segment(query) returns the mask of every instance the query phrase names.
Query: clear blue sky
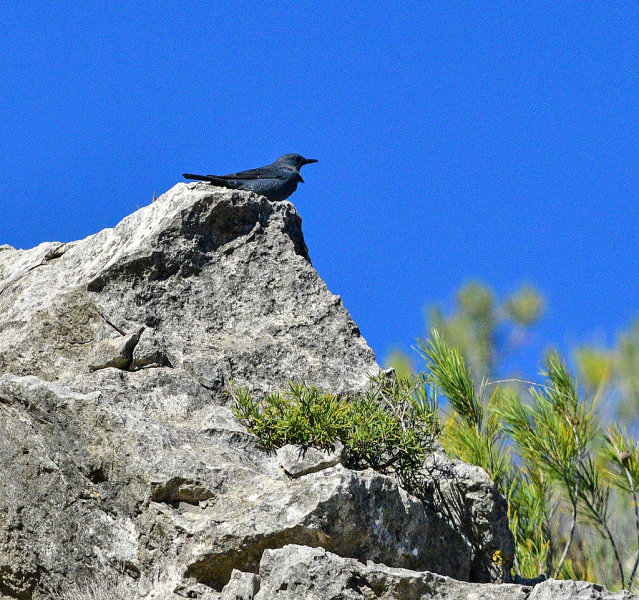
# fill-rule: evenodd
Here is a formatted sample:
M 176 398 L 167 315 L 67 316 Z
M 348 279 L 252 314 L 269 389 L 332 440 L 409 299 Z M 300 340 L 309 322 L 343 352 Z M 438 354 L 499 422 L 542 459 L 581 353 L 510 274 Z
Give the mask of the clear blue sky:
M 321 161 L 304 169 L 305 183 L 292 198 L 301 214 L 313 263 L 332 291 L 339 293 L 381 362 L 394 344 L 407 348 L 424 332 L 423 305 L 435 302 L 450 304 L 455 289 L 469 278 L 481 278 L 501 292 L 511 291 L 523 280 L 537 285 L 548 298 L 549 311 L 535 338 L 534 348 L 600 339 L 608 340 L 639 315 L 639 14 L 636 3 L 538 2 L 175 2 L 40 2 L 7 0 L 0 11 L 0 135 L 0 242 L 25 248 L 47 240 L 71 241 L 111 225 L 181 180 L 181 172 L 227 172 L 270 162 L 283 153 L 298 152 Z

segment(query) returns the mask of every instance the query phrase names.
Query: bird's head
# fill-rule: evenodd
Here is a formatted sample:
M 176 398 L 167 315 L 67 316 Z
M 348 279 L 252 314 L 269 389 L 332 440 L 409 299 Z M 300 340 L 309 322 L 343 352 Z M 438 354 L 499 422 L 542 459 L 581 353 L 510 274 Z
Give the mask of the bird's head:
M 315 159 L 308 159 L 298 154 L 290 153 L 291 154 L 286 154 L 279 158 L 276 162 L 284 166 L 298 170 L 304 165 L 319 162 Z

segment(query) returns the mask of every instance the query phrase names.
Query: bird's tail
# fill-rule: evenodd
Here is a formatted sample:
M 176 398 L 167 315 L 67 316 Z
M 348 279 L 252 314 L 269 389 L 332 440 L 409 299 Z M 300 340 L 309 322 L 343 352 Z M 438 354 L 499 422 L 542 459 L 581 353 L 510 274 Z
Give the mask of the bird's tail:
M 234 180 L 230 180 L 212 175 L 183 174 L 183 178 L 207 182 L 215 186 L 221 187 L 225 187 L 231 189 L 242 189 L 242 183 Z
M 194 180 L 205 181 L 209 181 L 211 180 L 211 176 L 204 175 L 190 174 L 183 174 L 184 179 Z

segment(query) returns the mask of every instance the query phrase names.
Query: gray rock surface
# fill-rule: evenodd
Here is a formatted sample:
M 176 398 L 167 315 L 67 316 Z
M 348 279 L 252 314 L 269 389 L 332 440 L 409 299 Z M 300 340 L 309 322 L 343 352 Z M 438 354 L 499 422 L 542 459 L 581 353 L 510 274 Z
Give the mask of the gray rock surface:
M 133 350 L 139 342 L 139 334 L 138 332 L 113 338 L 108 338 L 101 341 L 95 345 L 89 356 L 88 363 L 88 367 L 91 372 L 101 369 L 111 367 L 126 370 L 131 365 Z
M 301 546 L 289 545 L 280 549 L 264 551 L 259 571 L 260 588 L 254 600 L 291 600 L 303 598 L 307 600 L 360 600 L 372 598 L 383 600 L 425 599 L 450 600 L 526 600 L 530 589 L 514 584 L 497 584 L 489 585 L 463 582 L 433 573 L 412 571 L 369 562 L 365 564 L 353 559 L 340 557 L 322 548 L 310 548 Z
M 631 600 L 637 597 L 627 591 L 623 591 L 612 593 L 600 585 L 584 581 L 557 580 L 551 579 L 534 586 L 528 600 Z
M 449 458 L 445 453 L 441 445 L 437 444 L 435 451 L 428 457 L 424 469 L 425 485 L 424 496 L 455 530 L 460 531 L 469 544 L 473 558 L 469 579 L 476 581 L 506 581 L 504 568 L 493 561 L 494 552 L 500 551 L 506 558 L 514 555 L 514 540 L 510 530 L 507 513 L 508 507 L 506 500 L 497 490 L 485 471 L 479 467 Z
M 301 477 L 340 464 L 344 448 L 339 441 L 332 450 L 326 451 L 315 448 L 303 448 L 293 445 L 287 445 L 280 448 L 276 451 L 277 458 L 280 466 L 289 477 L 296 478 Z
M 206 404 L 211 394 L 183 373 L 181 380 L 172 369 L 133 372 L 107 369 L 94 372 L 93 391 L 71 392 L 67 387 L 32 376 L 0 376 L 0 476 L 12 484 L 0 489 L 0 505 L 6 514 L 3 549 L 5 563 L 28 576 L 26 585 L 35 586 L 43 573 L 62 584 L 83 578 L 98 564 L 107 563 L 136 575 L 158 565 L 180 566 L 182 575 L 221 591 L 234 568 L 256 572 L 263 550 L 291 543 L 325 547 L 339 554 L 412 568 L 427 569 L 468 577 L 472 557 L 462 537 L 441 519 L 427 513 L 420 502 L 400 489 L 393 479 L 373 471 L 353 472 L 339 464 L 294 480 L 281 471 L 276 457 L 260 451 L 256 438 L 241 429 L 226 406 Z
M 532 588 L 514 584 L 485 584 L 464 582 L 429 572 L 420 572 L 391 567 L 371 562 L 363 563 L 354 559 L 341 557 L 324 549 L 293 545 L 288 545 L 278 549 L 265 551 L 260 562 L 259 577 L 247 574 L 234 573 L 235 581 L 244 583 L 243 589 L 236 585 L 238 592 L 236 598 L 262 600 L 361 600 L 373 598 L 384 600 L 583 600 L 629 600 L 635 596 L 627 592 L 610 593 L 601 586 L 583 581 L 565 581 L 549 580 Z
M 138 595 L 150 598 L 221 598 L 222 591 L 247 595 L 257 576 L 231 573 L 257 574 L 265 551 L 292 544 L 326 549 L 336 555 L 420 572 L 428 570 L 460 579 L 497 580 L 501 575 L 488 566 L 494 549 L 509 553 L 512 543 L 503 532 L 504 510 L 483 472 L 460 466 L 466 518 L 476 519 L 474 539 L 467 523 L 448 515 L 433 487 L 429 506 L 401 490 L 394 479 L 371 471 L 357 472 L 345 468 L 337 457 L 312 453 L 300 458 L 292 447 L 278 455 L 266 453 L 234 418 L 225 391 L 231 379 L 260 393 L 285 386 L 290 379 L 341 392 L 361 390 L 377 367 L 373 354 L 337 296 L 330 293 L 310 263 L 298 213 L 290 202 L 272 203 L 249 192 L 222 190 L 199 184 L 180 184 L 111 228 L 74 243 L 45 243 L 27 251 L 0 246 L 0 481 L 0 595 L 23 600 L 49 598 L 93 579 L 127 577 Z
M 223 588 L 221 596 L 223 600 L 253 600 L 258 592 L 260 587 L 260 577 L 252 573 L 244 573 L 237 570 L 233 570 L 229 583 Z
M 83 240 L 67 244 L 45 243 L 25 252 L 9 248 L 0 253 L 0 371 L 52 380 L 67 380 L 86 364 L 91 352 L 102 340 L 136 332 L 143 326 L 153 328 L 158 338 L 165 341 L 171 365 L 185 369 L 220 398 L 230 378 L 262 391 L 287 384 L 290 378 L 344 391 L 365 385 L 368 371 L 378 369 L 373 354 L 338 297 L 330 293 L 310 263 L 298 213 L 290 202 L 274 203 L 248 192 L 226 191 L 203 184 L 179 184 L 154 202 L 132 214 L 112 229 L 106 229 Z
M 161 367 L 165 366 L 170 367 L 172 366 L 168 357 L 168 353 L 166 345 L 158 334 L 150 328 L 145 328 L 141 334 L 138 341 L 133 350 L 131 363 L 128 368 L 133 371 L 144 368 Z

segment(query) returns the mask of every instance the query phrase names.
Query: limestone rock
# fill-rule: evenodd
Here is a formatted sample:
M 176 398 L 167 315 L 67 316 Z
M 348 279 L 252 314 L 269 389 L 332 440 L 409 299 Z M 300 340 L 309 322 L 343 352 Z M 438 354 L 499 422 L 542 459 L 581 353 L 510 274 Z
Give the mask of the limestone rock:
M 526 600 L 530 589 L 514 584 L 503 584 L 487 585 L 459 581 L 433 573 L 394 568 L 370 562 L 364 564 L 353 559 L 340 557 L 323 549 L 289 545 L 276 550 L 265 550 L 260 565 L 260 588 L 255 600 L 359 600 L 374 598 L 382 600 L 401 600 L 405 599 L 426 600 L 430 599 L 449 600 Z
M 260 579 L 258 575 L 251 573 L 244 573 L 234 569 L 228 584 L 223 588 L 221 596 L 223 600 L 253 600 L 258 592 L 260 587 Z
M 536 585 L 529 596 L 529 600 L 631 600 L 637 597 L 627 591 L 622 591 L 613 593 L 600 585 L 584 581 L 560 580 L 550 579 Z
M 453 528 L 461 532 L 470 545 L 473 558 L 470 579 L 474 581 L 508 581 L 507 570 L 511 566 L 514 553 L 514 540 L 510 530 L 507 514 L 508 504 L 483 469 L 448 457 L 438 443 L 436 449 L 427 459 L 423 472 L 426 482 L 424 495 L 445 518 Z M 506 560 L 506 568 L 492 560 L 497 550 Z
M 288 545 L 278 549 L 264 551 L 259 570 L 259 591 L 254 595 L 255 600 L 295 600 L 301 598 L 308 600 L 366 600 L 373 598 L 384 600 L 478 600 L 630 600 L 636 597 L 628 592 L 611 593 L 599 585 L 582 581 L 568 581 L 548 580 L 537 585 L 533 588 L 515 584 L 484 584 L 464 582 L 429 572 L 420 572 L 390 567 L 369 561 L 365 564 L 350 558 L 344 558 L 320 548 Z
M 344 392 L 366 386 L 368 372 L 377 370 L 374 356 L 338 297 L 330 293 L 312 266 L 301 230 L 301 219 L 291 202 L 273 203 L 252 193 L 215 188 L 207 185 L 181 183 L 149 205 L 138 210 L 116 226 L 71 244 L 46 243 L 29 250 L 8 249 L 0 253 L 0 371 L 55 380 L 73 378 L 79 368 L 85 371 L 87 355 L 102 340 L 138 330 L 140 326 L 152 328 L 165 343 L 170 364 L 186 369 L 221 400 L 230 378 L 261 392 L 286 385 L 290 379 Z
M 127 369 L 131 363 L 133 350 L 139 339 L 139 333 L 135 332 L 127 335 L 123 335 L 116 338 L 110 338 L 100 341 L 94 348 L 88 360 L 88 367 L 91 372 L 101 369 L 112 367 L 120 369 Z
M 353 472 L 339 464 L 294 480 L 281 472 L 277 458 L 261 451 L 255 437 L 241 430 L 227 407 L 203 403 L 198 397 L 209 393 L 176 369 L 152 369 L 134 373 L 106 368 L 93 374 L 95 391 L 82 394 L 32 376 L 2 375 L 0 384 L 0 477 L 8 484 L 0 488 L 0 506 L 5 510 L 3 560 L 28 579 L 29 590 L 35 590 L 43 573 L 58 586 L 87 577 L 100 563 L 119 565 L 134 575 L 163 564 L 217 591 L 227 583 L 233 568 L 256 572 L 263 550 L 293 543 L 325 547 L 342 555 L 418 569 L 431 569 L 468 578 L 472 556 L 462 536 L 441 519 L 426 512 L 422 503 L 402 490 L 392 478 L 371 471 Z M 191 398 L 191 404 L 175 402 L 176 392 Z
M 340 462 L 344 447 L 339 441 L 333 450 L 326 451 L 315 448 L 303 448 L 289 444 L 278 449 L 276 453 L 280 466 L 289 477 L 296 478 L 328 468 L 336 465 Z
M 172 367 L 169 357 L 166 345 L 155 331 L 147 327 L 141 333 L 140 338 L 133 351 L 132 358 L 129 369 L 133 371 L 145 368 L 162 367 Z
M 260 393 L 284 387 L 292 379 L 336 392 L 360 391 L 378 368 L 372 353 L 338 297 L 330 293 L 310 263 L 298 213 L 290 202 L 273 203 L 255 194 L 196 184 L 181 184 L 111 228 L 71 244 L 48 242 L 26 251 L 0 246 L 0 594 L 22 600 L 43 600 L 78 588 L 78 582 L 124 577 L 140 597 L 175 600 L 186 595 L 210 599 L 254 592 L 259 578 L 276 581 L 276 570 L 269 553 L 290 544 L 317 549 L 318 563 L 341 561 L 356 574 L 364 561 L 378 562 L 375 589 L 391 598 L 392 589 L 420 589 L 419 575 L 396 574 L 397 568 L 486 581 L 500 578 L 487 564 L 494 549 L 509 549 L 503 528 L 506 508 L 481 470 L 454 464 L 451 472 L 463 482 L 455 487 L 442 477 L 441 494 L 429 485 L 423 502 L 403 491 L 393 478 L 370 471 L 351 471 L 341 464 L 338 451 L 330 456 L 311 449 L 302 457 L 294 447 L 270 455 L 234 418 L 225 389 L 231 379 Z M 465 516 L 473 525 L 445 513 L 440 502 L 462 490 Z M 357 580 L 336 575 L 331 590 L 343 581 L 348 595 Z

